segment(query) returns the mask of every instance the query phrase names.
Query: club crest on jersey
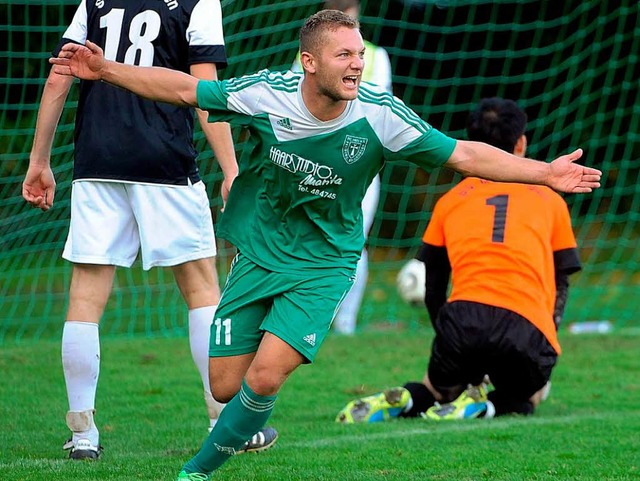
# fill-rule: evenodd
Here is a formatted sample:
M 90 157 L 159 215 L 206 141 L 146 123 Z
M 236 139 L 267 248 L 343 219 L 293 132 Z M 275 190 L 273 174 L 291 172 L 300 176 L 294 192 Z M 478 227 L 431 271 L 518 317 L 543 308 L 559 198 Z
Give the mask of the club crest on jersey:
M 344 160 L 349 164 L 353 164 L 361 158 L 365 151 L 369 139 L 348 135 L 347 135 L 343 144 L 342 148 L 342 152 Z

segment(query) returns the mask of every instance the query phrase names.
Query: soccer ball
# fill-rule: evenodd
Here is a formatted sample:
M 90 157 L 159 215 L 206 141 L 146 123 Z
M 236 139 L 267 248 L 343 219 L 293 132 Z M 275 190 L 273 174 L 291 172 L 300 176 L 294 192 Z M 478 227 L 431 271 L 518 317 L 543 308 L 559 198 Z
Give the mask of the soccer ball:
M 425 280 L 426 276 L 424 263 L 416 259 L 412 259 L 405 264 L 399 272 L 396 279 L 398 292 L 401 298 L 406 302 L 413 305 L 420 305 L 424 303 L 425 289 Z

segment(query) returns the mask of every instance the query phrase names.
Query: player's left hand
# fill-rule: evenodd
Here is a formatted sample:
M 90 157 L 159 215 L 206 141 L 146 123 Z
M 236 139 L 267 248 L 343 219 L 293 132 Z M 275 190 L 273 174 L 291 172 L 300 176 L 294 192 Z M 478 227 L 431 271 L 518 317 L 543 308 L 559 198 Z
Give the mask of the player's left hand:
M 553 189 L 557 191 L 569 193 L 588 193 L 595 189 L 600 187 L 600 183 L 602 172 L 598 169 L 587 167 L 573 163 L 581 157 L 583 153 L 582 149 L 578 149 L 571 153 L 560 157 L 550 163 L 549 173 L 546 184 Z

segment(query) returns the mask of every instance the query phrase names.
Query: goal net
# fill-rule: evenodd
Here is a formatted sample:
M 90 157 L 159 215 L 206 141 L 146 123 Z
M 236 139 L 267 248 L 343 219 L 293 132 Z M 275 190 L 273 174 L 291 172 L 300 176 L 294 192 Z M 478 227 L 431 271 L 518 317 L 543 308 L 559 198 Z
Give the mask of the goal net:
M 585 152 L 581 162 L 604 170 L 604 187 L 588 195 L 566 195 L 585 269 L 573 277 L 565 323 L 607 318 L 617 327 L 637 327 L 640 319 L 640 100 L 638 95 L 639 9 L 638 0 L 570 0 L 559 2 L 536 0 L 362 0 L 362 35 L 388 50 L 392 65 L 394 93 L 435 127 L 457 138 L 463 138 L 467 112 L 483 97 L 499 96 L 516 100 L 528 113 L 529 156 L 549 160 L 581 146 Z M 49 70 L 48 57 L 73 16 L 79 0 L 0 0 L 0 102 L 0 343 L 59 336 L 66 309 L 71 266 L 59 258 L 68 232 L 74 120 L 78 89 L 72 89 L 55 138 L 51 162 L 58 182 L 54 208 L 45 213 L 28 207 L 21 197 L 21 185 L 27 168 L 40 96 Z M 460 179 L 445 169 L 426 173 L 406 162 L 384 167 L 380 203 L 368 241 L 370 276 L 358 323 L 363 329 L 381 323 L 410 326 L 429 322 L 426 310 L 405 305 L 395 293 L 395 276 L 403 264 L 415 254 L 437 198 Z M 230 66 L 220 72 L 223 79 L 267 68 L 283 70 L 289 68 L 297 50 L 297 33 L 305 17 L 321 8 L 322 2 L 303 0 L 221 0 Z M 167 268 L 144 272 L 138 262 L 132 269 L 119 269 L 101 328 L 102 334 L 164 336 L 186 332 L 187 311 Z M 196 135 L 201 170 L 209 193 L 214 220 L 219 217 L 221 173 L 200 131 Z M 217 266 L 224 279 L 234 248 L 220 241 Z M 233 130 L 238 151 L 242 149 L 247 135 L 240 130 Z

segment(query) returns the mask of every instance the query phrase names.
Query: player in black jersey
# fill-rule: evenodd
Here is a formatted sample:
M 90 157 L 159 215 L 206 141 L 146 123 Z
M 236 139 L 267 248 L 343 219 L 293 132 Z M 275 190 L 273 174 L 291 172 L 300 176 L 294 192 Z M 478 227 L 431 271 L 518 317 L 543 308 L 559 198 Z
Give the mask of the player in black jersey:
M 96 459 L 101 453 L 99 433 L 93 419 L 100 360 L 98 325 L 111 291 L 116 266 L 130 267 L 141 249 L 144 270 L 158 265 L 171 267 L 180 291 L 188 306 L 191 351 L 202 378 L 211 427 L 215 424 L 221 407 L 211 396 L 208 376 L 210 328 L 220 295 L 213 257 L 216 253 L 215 239 L 208 199 L 195 162 L 197 154 L 193 145 L 193 109 L 148 101 L 129 92 L 101 82 L 82 81 L 76 117 L 74 163 L 70 229 L 63 256 L 73 264 L 69 306 L 63 331 L 62 358 L 69 404 L 67 423 L 74 435 L 66 445 L 72 459 Z M 217 79 L 217 69 L 226 65 L 220 0 L 185 0 L 166 2 L 154 0 L 106 0 L 95 2 L 82 0 L 71 23 L 54 51 L 55 56 L 67 42 L 84 44 L 88 39 L 100 45 L 109 59 L 133 65 L 165 67 L 189 73 L 199 78 Z M 32 205 L 46 211 L 53 206 L 56 183 L 50 166 L 51 144 L 72 80 L 51 71 L 43 92 L 29 167 L 23 186 L 23 197 Z M 207 123 L 205 113 L 198 111 L 202 128 L 224 173 L 222 193 L 224 200 L 238 170 L 228 123 Z M 270 429 L 249 441 L 248 449 L 262 449 L 274 442 L 278 433 Z

